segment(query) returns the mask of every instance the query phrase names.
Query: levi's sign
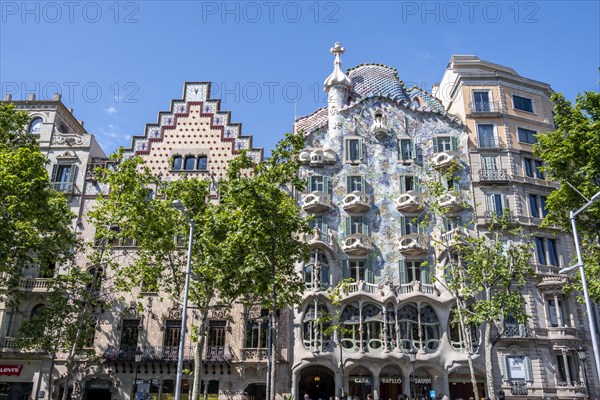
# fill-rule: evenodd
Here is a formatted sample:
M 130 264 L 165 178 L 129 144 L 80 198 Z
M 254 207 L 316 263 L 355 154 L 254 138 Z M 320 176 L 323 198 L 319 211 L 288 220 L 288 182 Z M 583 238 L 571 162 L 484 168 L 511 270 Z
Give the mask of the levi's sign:
M 11 375 L 19 376 L 22 370 L 23 366 L 24 365 L 0 365 L 0 375 L 13 376 Z

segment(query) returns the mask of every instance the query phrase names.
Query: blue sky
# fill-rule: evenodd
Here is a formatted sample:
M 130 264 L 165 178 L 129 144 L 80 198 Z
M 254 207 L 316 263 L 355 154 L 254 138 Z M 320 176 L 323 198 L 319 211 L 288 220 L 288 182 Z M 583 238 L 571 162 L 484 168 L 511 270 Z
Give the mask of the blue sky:
M 213 81 L 213 96 L 222 98 L 222 109 L 232 111 L 232 121 L 243 123 L 243 133 L 254 135 L 254 145 L 269 150 L 291 128 L 294 117 L 307 114 L 324 104 L 323 81 L 332 69 L 331 45 L 338 40 L 347 49 L 343 58 L 344 68 L 371 62 L 393 66 L 408 85 L 417 84 L 429 90 L 439 80 L 452 54 L 474 54 L 485 60 L 509 66 L 523 76 L 548 83 L 571 99 L 584 90 L 599 90 L 600 42 L 600 3 L 596 1 L 459 1 L 437 2 L 407 1 L 245 1 L 126 1 L 70 2 L 2 1 L 0 5 L 0 79 L 2 94 L 10 92 L 15 99 L 25 98 L 26 93 L 35 92 L 38 98 L 47 98 L 59 90 L 67 107 L 74 107 L 76 117 L 85 120 L 85 128 L 96 135 L 107 153 L 130 144 L 130 136 L 142 134 L 146 123 L 155 123 L 159 111 L 168 110 L 171 98 L 180 98 L 184 81 Z

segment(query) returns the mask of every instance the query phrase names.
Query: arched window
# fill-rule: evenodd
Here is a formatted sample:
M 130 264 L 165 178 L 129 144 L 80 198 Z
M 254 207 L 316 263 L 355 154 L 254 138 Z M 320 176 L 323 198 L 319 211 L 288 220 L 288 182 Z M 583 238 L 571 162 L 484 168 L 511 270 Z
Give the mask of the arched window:
M 415 96 L 412 100 L 412 105 L 417 108 L 421 107 L 421 102 L 420 98 Z
M 331 341 L 331 335 L 325 332 L 330 326 L 331 317 L 325 305 L 316 301 L 312 304 L 308 305 L 303 320 L 303 341 L 305 348 L 314 351 L 324 351 L 328 348 Z
M 401 350 L 406 351 L 419 347 L 418 309 L 414 304 L 408 304 L 401 307 L 398 311 L 398 315 L 397 315 L 400 339 L 399 340 Z
M 268 321 L 267 317 L 268 313 L 268 310 L 261 310 L 261 313 L 254 318 L 249 318 L 246 323 L 245 340 L 245 348 L 266 348 L 267 344 Z
M 342 337 L 341 344 L 344 350 L 354 352 L 359 351 L 361 347 L 360 342 L 360 312 L 357 304 L 353 303 L 346 306 L 341 314 L 340 321 L 342 328 Z
M 396 311 L 394 305 L 390 303 L 386 308 L 386 345 L 388 350 L 392 350 L 396 348 L 397 344 L 396 319 Z
M 65 124 L 61 122 L 58 127 L 58 132 L 63 133 L 67 133 L 68 130 Z
M 30 318 L 32 319 L 36 317 L 41 315 L 45 306 L 45 304 L 38 304 L 32 309 Z
M 384 334 L 384 313 L 382 307 L 374 304 L 365 304 L 362 309 L 363 325 L 363 333 L 366 345 L 365 350 L 372 352 L 380 352 L 384 350 L 385 339 Z
M 42 127 L 43 123 L 43 119 L 41 117 L 37 117 L 32 120 L 29 126 L 28 132 L 32 134 L 40 134 L 41 132 Z
M 436 314 L 432 307 L 428 305 L 426 305 L 420 308 L 420 316 L 422 328 L 422 336 L 421 341 L 426 352 L 432 352 L 436 351 L 440 343 L 440 328 L 438 319 Z
M 193 156 L 186 156 L 185 159 L 184 166 L 184 170 L 194 170 L 195 164 L 195 157 Z
M 178 155 L 176 156 L 174 156 L 172 160 L 172 169 L 175 170 L 181 170 L 182 166 L 182 157 Z
M 306 289 L 319 289 L 323 290 L 328 288 L 330 283 L 330 277 L 327 257 L 323 251 L 316 249 L 312 251 L 309 263 L 304 266 L 304 278 Z
M 197 159 L 197 164 L 196 169 L 200 171 L 206 171 L 207 169 L 207 156 L 205 155 L 200 155 Z
M 474 352 L 477 351 L 478 343 L 477 329 L 474 325 L 469 325 L 468 333 L 461 330 L 456 307 L 454 308 L 450 315 L 448 323 L 448 338 L 453 348 L 459 351 L 465 350 Z M 471 341 L 471 349 L 466 348 L 469 338 Z M 465 334 L 469 336 L 467 339 Z

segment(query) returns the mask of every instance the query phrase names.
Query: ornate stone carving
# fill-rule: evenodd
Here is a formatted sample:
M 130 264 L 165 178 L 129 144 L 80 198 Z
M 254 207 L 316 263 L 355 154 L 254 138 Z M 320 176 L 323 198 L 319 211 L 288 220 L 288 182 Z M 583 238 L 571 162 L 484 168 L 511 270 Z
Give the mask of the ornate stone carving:
M 171 307 L 168 311 L 167 316 L 170 319 L 181 319 L 182 317 L 183 312 L 182 307 L 181 305 L 175 302 L 174 302 Z
M 79 145 L 83 144 L 83 138 L 81 135 L 74 133 L 64 133 L 54 132 L 52 140 L 52 144 L 57 145 L 66 144 L 70 146 L 74 144 Z

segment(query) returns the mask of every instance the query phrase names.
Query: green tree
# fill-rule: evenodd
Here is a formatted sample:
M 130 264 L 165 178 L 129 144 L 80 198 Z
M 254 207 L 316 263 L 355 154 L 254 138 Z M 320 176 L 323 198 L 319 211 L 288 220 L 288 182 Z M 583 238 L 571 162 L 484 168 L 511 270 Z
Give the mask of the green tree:
M 75 369 L 89 362 L 94 360 L 93 342 L 95 334 L 95 327 L 105 310 L 110 307 L 107 290 L 102 285 L 103 271 L 99 269 L 85 271 L 77 267 L 71 267 L 68 272 L 60 274 L 51 279 L 48 285 L 48 293 L 44 301 L 44 305 L 37 309 L 31 319 L 24 322 L 20 328 L 18 342 L 21 348 L 49 353 L 52 362 L 50 370 L 50 385 L 52 384 L 53 368 L 57 355 L 64 355 L 66 369 L 66 373 L 62 380 L 63 392 L 62 400 L 66 400 Z
M 24 270 L 50 264 L 63 264 L 72 257 L 72 253 L 77 243 L 76 235 L 71 228 L 74 215 L 70 210 L 65 196 L 53 189 L 50 184 L 46 167 L 48 160 L 41 152 L 35 137 L 25 131 L 29 121 L 27 113 L 17 111 L 13 104 L 1 104 L 0 109 L 0 296 L 10 302 L 17 302 L 17 289 Z
M 544 169 L 549 179 L 558 180 L 562 184 L 548 196 L 546 206 L 548 214 L 544 220 L 544 225 L 556 224 L 566 231 L 571 231 L 569 216 L 569 210 L 575 210 L 587 203 L 584 197 L 590 198 L 600 191 L 600 93 L 592 92 L 586 92 L 578 95 L 574 105 L 559 93 L 554 93 L 551 99 L 554 103 L 555 129 L 549 132 L 537 134 L 538 143 L 534 147 L 536 153 L 544 162 Z M 595 202 L 577 220 L 577 225 L 588 283 L 590 295 L 596 302 L 600 301 L 600 236 L 600 202 Z M 581 290 L 579 274 L 574 274 L 575 283 L 568 288 Z
M 210 305 L 216 303 L 225 308 L 230 308 L 235 299 L 243 298 L 245 302 L 259 304 L 272 310 L 292 304 L 298 299 L 302 289 L 302 282 L 294 268 L 295 262 L 303 260 L 307 252 L 306 245 L 297 240 L 295 233 L 309 230 L 307 222 L 301 215 L 288 189 L 291 185 L 302 188 L 303 182 L 296 177 L 300 138 L 296 135 L 288 135 L 277 146 L 269 159 L 256 165 L 244 154 L 230 162 L 227 178 L 219 182 L 219 202 L 212 202 L 209 197 L 210 181 L 197 178 L 186 178 L 165 182 L 154 176 L 139 157 L 123 158 L 122 151 L 111 156 L 116 166 L 99 170 L 99 182 L 108 185 L 110 192 L 98 201 L 98 206 L 88 214 L 96 229 L 96 240 L 106 244 L 106 252 L 94 254 L 93 263 L 106 265 L 109 270 L 114 271 L 117 288 L 122 291 L 130 291 L 143 285 L 158 286 L 173 300 L 180 300 L 184 287 L 184 269 L 187 252 L 186 240 L 173 240 L 188 236 L 188 222 L 172 205 L 173 200 L 181 200 L 195 224 L 192 252 L 192 277 L 189 300 L 199 311 L 199 326 L 194 328 L 196 341 L 193 398 L 198 399 L 201 376 L 201 351 L 204 347 L 206 322 Z M 124 240 L 135 241 L 136 247 L 127 253 L 128 262 L 122 264 L 119 251 L 110 244 Z

